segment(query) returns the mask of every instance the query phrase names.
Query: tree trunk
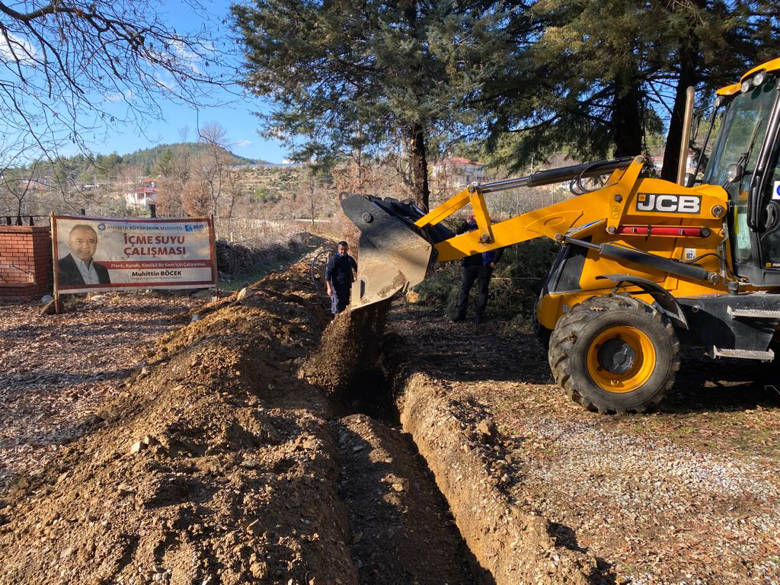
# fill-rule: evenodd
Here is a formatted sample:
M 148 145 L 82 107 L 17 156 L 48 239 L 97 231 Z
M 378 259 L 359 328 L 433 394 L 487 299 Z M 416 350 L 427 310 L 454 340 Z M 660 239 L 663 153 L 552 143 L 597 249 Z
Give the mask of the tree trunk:
M 410 136 L 410 146 L 409 151 L 411 179 L 415 202 L 421 209 L 427 212 L 429 203 L 429 191 L 424 126 L 419 122 L 414 122 L 409 126 Z M 409 29 L 409 34 L 422 43 L 424 41 L 423 30 L 418 30 L 418 0 L 409 0 L 404 9 Z
M 636 71 L 624 71 L 615 81 L 615 89 L 614 108 L 612 122 L 616 157 L 635 156 L 641 153 L 643 143 L 642 104 L 642 94 L 638 77 Z
M 680 71 L 670 123 L 666 141 L 661 178 L 670 181 L 676 182 L 679 162 L 680 143 L 682 135 L 686 100 L 686 91 L 688 86 L 695 86 L 697 79 L 695 62 L 698 52 L 694 47 L 689 46 L 680 50 Z
M 691 15 L 688 11 L 693 8 L 699 11 L 705 11 L 707 4 L 705 0 L 694 0 L 691 7 L 685 9 L 689 23 L 686 35 L 678 39 L 679 47 L 679 75 L 666 142 L 661 178 L 671 181 L 676 181 L 678 169 L 685 108 L 687 87 L 694 86 L 698 80 L 699 42 L 696 31 L 695 15 Z M 673 12 L 681 9 L 673 3 L 668 8 Z
M 415 123 L 410 126 L 410 148 L 409 152 L 412 183 L 414 194 L 414 198 L 416 205 L 425 211 L 428 211 L 429 199 L 429 189 L 425 139 L 423 127 L 419 124 Z

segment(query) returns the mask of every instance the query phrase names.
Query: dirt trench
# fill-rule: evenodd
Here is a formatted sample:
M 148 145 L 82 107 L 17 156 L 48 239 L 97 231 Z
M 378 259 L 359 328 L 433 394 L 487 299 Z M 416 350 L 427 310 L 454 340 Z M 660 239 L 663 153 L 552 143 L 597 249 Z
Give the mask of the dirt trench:
M 507 585 L 571 583 L 577 585 L 614 584 L 616 578 L 608 564 L 557 535 L 557 527 L 546 519 L 516 506 L 492 471 L 499 447 L 496 428 L 449 399 L 439 380 L 426 375 L 426 367 L 398 334 L 383 335 L 390 303 L 382 303 L 337 318 L 325 332 L 319 351 L 310 356 L 300 373 L 340 402 L 374 415 L 343 419 L 339 432 L 343 468 L 355 477 L 378 478 L 386 502 L 394 497 L 405 501 L 395 508 L 408 509 L 411 517 L 420 519 L 437 506 L 426 503 L 444 499 L 447 516 L 440 514 L 404 531 L 393 522 L 380 554 L 384 562 L 361 573 L 361 583 L 424 583 L 403 570 L 420 561 L 430 567 L 432 561 L 420 552 L 431 550 L 433 542 L 448 542 L 446 524 L 452 523 L 460 543 L 451 553 L 442 550 L 451 567 L 469 575 L 466 582 Z M 341 484 L 353 528 L 361 538 L 367 528 L 380 540 L 383 530 L 376 527 L 386 519 L 372 506 L 371 494 L 351 487 L 348 479 Z M 435 579 L 430 583 L 457 582 L 457 573 L 446 573 L 446 563 L 434 571 Z M 407 463 L 394 460 L 382 446 L 395 443 L 395 452 L 406 456 Z M 375 417 L 391 417 L 398 425 L 389 427 L 378 422 Z M 422 474 L 433 479 L 415 484 L 416 469 L 424 469 Z M 424 466 L 413 462 L 418 451 L 425 461 Z M 451 564 L 453 559 L 460 559 L 460 568 Z M 393 537 L 399 529 L 402 533 L 396 542 Z M 368 554 L 372 560 L 377 554 L 376 549 Z M 361 453 L 369 446 L 370 454 Z
M 90 426 L 42 475 L 22 478 L 0 495 L 0 584 L 196 584 L 373 585 L 594 584 L 615 582 L 596 558 L 561 541 L 548 521 L 515 508 L 485 469 L 492 456 L 493 429 L 462 414 L 441 388 L 426 377 L 396 337 L 383 335 L 387 305 L 331 319 L 310 283 L 307 259 L 283 272 L 269 275 L 245 292 L 189 312 L 190 324 L 163 336 L 127 381 L 117 401 L 91 419 Z
M 428 585 L 493 583 L 492 578 L 486 580 L 459 533 L 446 501 L 438 490 L 434 478 L 409 435 L 401 430 L 393 401 L 383 353 L 384 328 L 390 303 L 386 301 L 356 312 L 338 315 L 327 327 L 316 351 L 310 354 L 299 370 L 299 376 L 322 390 L 331 401 L 340 464 L 339 493 L 346 506 L 351 532 L 351 549 L 360 584 L 381 585 L 411 584 Z
M 387 404 L 361 398 L 380 395 L 383 380 L 376 370 L 343 375 L 359 382 L 336 400 L 298 373 L 321 338 L 329 317 L 308 281 L 308 262 L 302 262 L 283 272 L 267 276 L 242 297 L 235 295 L 189 314 L 191 324 L 162 337 L 140 368 L 133 372 L 118 400 L 93 418 L 90 428 L 38 477 L 21 478 L 0 496 L 0 584 L 197 584 L 280 583 L 291 585 L 411 583 L 463 585 L 476 583 L 465 547 L 444 500 L 410 438 L 393 425 Z M 389 422 L 359 413 L 360 409 L 390 417 Z M 360 389 L 360 383 L 371 380 L 372 388 Z

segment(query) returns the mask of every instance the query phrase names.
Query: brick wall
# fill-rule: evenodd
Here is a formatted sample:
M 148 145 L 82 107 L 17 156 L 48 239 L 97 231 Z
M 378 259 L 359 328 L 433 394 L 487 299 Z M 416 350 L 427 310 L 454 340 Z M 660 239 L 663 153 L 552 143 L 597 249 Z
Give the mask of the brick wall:
M 0 226 L 0 298 L 32 298 L 39 297 L 50 292 L 52 284 L 52 250 L 49 226 Z

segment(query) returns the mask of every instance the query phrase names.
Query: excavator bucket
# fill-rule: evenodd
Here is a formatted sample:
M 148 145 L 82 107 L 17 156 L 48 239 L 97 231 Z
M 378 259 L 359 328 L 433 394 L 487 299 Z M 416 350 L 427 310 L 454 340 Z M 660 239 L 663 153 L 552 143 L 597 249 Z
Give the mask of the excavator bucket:
M 341 201 L 343 211 L 360 231 L 358 247 L 358 273 L 352 289 L 351 308 L 359 308 L 387 299 L 416 285 L 425 278 L 433 255 L 433 246 L 424 233 L 413 225 L 415 220 L 422 216 L 423 212 L 413 205 L 388 198 L 383 199 L 366 195 L 343 195 Z

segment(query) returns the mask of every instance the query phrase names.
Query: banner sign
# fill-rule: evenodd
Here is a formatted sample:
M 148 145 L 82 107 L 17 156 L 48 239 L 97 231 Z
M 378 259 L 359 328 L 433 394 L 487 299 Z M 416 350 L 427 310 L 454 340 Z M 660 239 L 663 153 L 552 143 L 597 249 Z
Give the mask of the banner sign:
M 51 215 L 55 285 L 60 293 L 76 293 L 123 288 L 145 288 L 178 289 L 215 287 L 217 273 L 214 246 L 214 232 L 212 220 L 208 218 L 164 219 L 114 219 Z

